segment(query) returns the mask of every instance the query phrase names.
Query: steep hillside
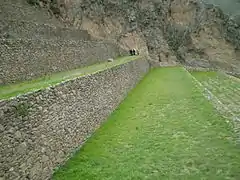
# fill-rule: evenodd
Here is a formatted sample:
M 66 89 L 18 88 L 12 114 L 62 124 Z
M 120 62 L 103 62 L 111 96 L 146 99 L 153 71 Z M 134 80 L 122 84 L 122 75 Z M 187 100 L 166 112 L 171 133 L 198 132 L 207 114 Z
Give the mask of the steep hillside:
M 57 72 L 66 71 L 86 66 L 105 61 L 109 58 L 115 58 L 129 52 L 127 52 L 122 50 L 116 43 L 107 41 L 107 39 L 97 39 L 91 36 L 87 30 L 82 30 L 61 21 L 59 16 L 54 15 L 52 11 L 46 8 L 42 8 L 37 5 L 25 0 L 2 0 L 0 3 L 0 85 L 6 85 L 12 83 L 35 79 L 41 77 L 50 75 Z
M 231 1 L 227 7 L 225 2 L 218 1 L 219 7 L 204 3 L 200 0 L 129 0 L 120 1 L 114 0 L 57 0 L 53 1 L 47 0 L 35 0 L 36 4 L 46 8 L 60 19 L 66 24 L 82 29 L 86 30 L 94 37 L 100 39 L 107 39 L 118 43 L 122 47 L 126 49 L 132 47 L 140 49 L 140 53 L 149 54 L 151 60 L 154 64 L 157 62 L 172 62 L 176 61 L 193 66 L 220 68 L 224 70 L 239 73 L 240 71 L 240 29 L 237 23 L 238 19 L 236 6 L 230 6 Z M 231 17 L 229 11 L 232 10 L 235 20 Z M 216 3 L 214 0 L 208 1 L 204 2 Z

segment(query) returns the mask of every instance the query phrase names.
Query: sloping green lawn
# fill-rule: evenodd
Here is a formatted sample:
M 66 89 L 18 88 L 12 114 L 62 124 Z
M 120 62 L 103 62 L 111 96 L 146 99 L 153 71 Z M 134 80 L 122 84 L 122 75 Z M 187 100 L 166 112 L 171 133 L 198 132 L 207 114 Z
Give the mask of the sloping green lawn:
M 229 109 L 237 116 L 238 116 L 240 120 L 240 79 L 216 72 L 192 72 L 192 75 L 197 79 L 208 89 Z
M 91 74 L 96 72 L 105 70 L 105 69 L 120 65 L 121 64 L 126 63 L 130 61 L 135 60 L 139 58 L 139 56 L 125 56 L 127 57 L 122 57 L 114 60 L 113 62 L 109 62 L 101 63 L 82 68 L 75 69 L 68 71 L 61 72 L 52 74 L 53 75 L 46 76 L 36 79 L 19 83 L 9 85 L 1 86 L 0 87 L 0 99 L 5 99 L 9 98 L 26 93 L 45 88 L 52 86 L 61 82 L 76 78 L 87 74 Z
M 130 94 L 113 114 L 109 118 L 84 145 L 79 152 L 54 174 L 53 179 L 56 180 L 138 180 L 142 179 L 157 180 L 227 180 L 240 180 L 240 148 L 235 144 L 234 133 L 225 121 L 215 110 L 212 106 L 203 96 L 200 91 L 193 82 L 192 77 L 187 74 L 182 68 L 164 68 L 152 70 Z

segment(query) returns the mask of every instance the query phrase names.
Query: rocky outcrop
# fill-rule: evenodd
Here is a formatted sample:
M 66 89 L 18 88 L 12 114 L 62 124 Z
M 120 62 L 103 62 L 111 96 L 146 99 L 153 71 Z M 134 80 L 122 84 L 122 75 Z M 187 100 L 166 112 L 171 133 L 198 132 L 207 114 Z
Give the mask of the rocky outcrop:
M 233 19 L 219 8 L 209 4 L 207 4 L 200 0 L 164 0 L 160 1 L 150 0 L 129 1 L 131 0 L 120 1 L 110 0 L 98 1 L 80 0 L 82 1 L 70 0 L 55 1 L 55 7 L 60 7 L 59 12 L 61 17 L 66 18 L 71 26 L 86 30 L 93 36 L 100 39 L 109 39 L 119 44 L 126 49 L 130 46 L 140 48 L 144 54 L 149 55 L 151 62 L 172 62 L 177 61 L 186 65 L 216 68 L 222 68 L 223 70 L 239 72 L 240 62 L 239 56 L 240 36 L 240 30 L 237 21 L 237 16 Z M 52 5 L 44 0 L 38 0 L 38 4 L 43 3 Z M 137 38 L 139 41 L 132 40 Z
M 179 24 L 185 28 L 186 35 L 187 39 L 185 39 L 185 45 L 179 46 L 176 52 L 183 59 L 185 64 L 193 66 L 197 66 L 211 68 L 219 68 L 226 71 L 240 73 L 240 60 L 238 55 L 239 51 L 240 39 L 240 29 L 238 24 L 229 16 L 223 13 L 223 12 L 220 8 L 209 5 L 204 4 L 197 1 L 197 2 L 188 3 L 192 5 L 190 6 L 186 2 L 184 7 L 180 8 L 181 11 L 176 9 L 178 9 L 176 4 L 172 4 L 172 15 L 170 20 L 172 23 Z M 184 16 L 191 17 L 195 17 L 190 19 L 188 18 L 184 18 Z

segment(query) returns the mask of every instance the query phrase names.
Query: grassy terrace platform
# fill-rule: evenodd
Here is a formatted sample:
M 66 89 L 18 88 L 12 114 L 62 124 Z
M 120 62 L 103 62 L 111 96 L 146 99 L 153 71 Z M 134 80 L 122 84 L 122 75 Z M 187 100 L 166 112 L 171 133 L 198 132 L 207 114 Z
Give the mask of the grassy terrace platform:
M 240 179 L 240 148 L 236 145 L 233 131 L 222 117 L 216 111 L 210 103 L 204 97 L 190 75 L 181 68 L 162 68 L 152 70 L 128 96 L 119 107 L 109 118 L 82 147 L 79 152 L 54 174 L 53 179 L 58 180 L 138 180 L 142 179 L 157 180 L 198 180 L 202 179 L 211 180 L 222 180 L 227 179 L 236 180 Z
M 240 119 L 240 79 L 223 74 L 215 72 L 192 72 L 193 76 L 200 82 L 215 95 L 218 99 Z
M 87 74 L 91 74 L 95 73 L 99 71 L 102 71 L 109 68 L 120 65 L 139 58 L 139 56 L 128 56 L 126 57 L 122 57 L 117 59 L 112 62 L 108 62 L 97 64 L 82 68 L 72 70 L 63 72 L 56 73 L 48 76 L 43 77 L 33 80 L 9 85 L 1 86 L 0 87 L 0 99 L 6 99 L 30 92 L 37 90 L 46 88 L 57 84 L 61 82 L 76 78 Z

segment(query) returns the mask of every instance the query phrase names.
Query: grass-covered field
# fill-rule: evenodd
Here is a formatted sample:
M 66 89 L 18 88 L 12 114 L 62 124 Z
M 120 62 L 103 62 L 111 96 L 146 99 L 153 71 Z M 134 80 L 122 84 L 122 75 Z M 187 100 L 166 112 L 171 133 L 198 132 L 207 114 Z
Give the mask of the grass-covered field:
M 216 72 L 192 72 L 193 76 L 195 77 L 220 100 L 223 104 L 237 116 L 238 116 L 240 120 L 240 79 Z
M 211 180 L 240 180 L 240 150 L 234 142 L 234 133 L 223 118 L 218 114 L 210 103 L 203 96 L 191 77 L 181 68 L 162 68 L 152 70 L 130 94 L 119 107 L 85 144 L 78 153 L 54 174 L 53 180 L 138 180 L 142 179 L 157 180 L 198 180 L 202 179 Z
M 2 86 L 0 86 L 0 99 L 5 99 L 9 98 L 26 93 L 37 90 L 49 87 L 58 83 L 79 77 L 87 74 L 91 74 L 96 72 L 105 70 L 105 69 L 113 67 L 130 61 L 135 60 L 139 58 L 139 56 L 128 56 L 126 57 L 122 57 L 117 59 L 112 62 L 108 62 L 102 63 L 97 64 L 82 68 L 72 70 L 63 72 L 56 73 L 51 75 L 42 77 L 34 80 L 8 85 Z

